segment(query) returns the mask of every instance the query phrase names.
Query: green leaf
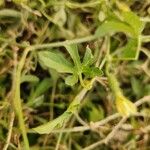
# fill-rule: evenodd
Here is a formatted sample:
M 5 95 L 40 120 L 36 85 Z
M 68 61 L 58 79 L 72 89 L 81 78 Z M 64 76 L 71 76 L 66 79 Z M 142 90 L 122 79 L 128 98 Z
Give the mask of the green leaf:
M 103 71 L 101 70 L 97 67 L 89 67 L 85 66 L 84 68 L 83 66 L 83 73 L 87 76 L 92 78 L 93 77 L 98 76 L 102 76 L 103 75 Z
M 134 93 L 137 97 L 138 99 L 140 96 L 144 96 L 142 95 L 144 90 L 142 86 L 141 87 L 142 84 L 139 80 L 134 77 L 132 77 L 131 80 L 131 85 Z
M 115 57 L 117 56 L 113 57 L 121 60 L 125 60 L 123 59 L 128 60 L 135 60 L 138 56 L 139 51 L 138 48 L 138 39 L 129 39 L 128 43 L 123 47 L 116 50 L 118 51 L 117 57 Z
M 48 134 L 52 132 L 50 131 L 61 128 L 66 120 L 70 117 L 71 113 L 66 112 L 64 113 L 55 119 L 45 124 L 39 126 L 35 128 L 33 128 L 33 130 L 40 134 Z
M 65 47 L 73 60 L 75 65 L 77 66 L 78 70 L 80 70 L 81 66 L 80 57 L 78 52 L 78 48 L 76 44 L 72 44 L 70 45 L 65 45 Z
M 44 95 L 43 93 L 43 95 L 36 97 L 31 101 L 28 103 L 27 104 L 28 108 L 29 107 L 33 106 L 31 107 L 34 108 L 41 106 L 44 102 L 44 97 L 45 99 Z
M 144 25 L 138 16 L 134 13 L 130 11 L 126 12 L 122 12 L 122 15 L 124 19 L 124 21 L 128 23 L 134 30 L 137 36 L 142 32 Z
M 64 122 L 68 120 L 66 119 L 70 119 L 69 118 L 77 109 L 81 102 L 81 100 L 87 91 L 86 89 L 83 89 L 74 99 L 72 102 L 69 106 L 67 110 L 61 115 L 55 119 L 45 124 L 39 126 L 35 128 L 32 129 L 40 134 L 49 134 L 52 130 L 57 129 L 63 126 Z
M 44 79 L 40 82 L 36 88 L 36 90 L 34 92 L 34 97 L 37 97 L 44 93 L 46 92 L 44 91 L 47 91 L 52 85 L 52 80 L 50 78 L 46 78 Z
M 55 52 L 47 51 L 40 51 L 42 52 L 38 52 L 38 58 L 41 65 L 42 63 L 42 66 L 46 66 L 45 67 L 54 69 L 59 72 L 62 73 L 73 73 L 73 65 L 68 61 L 66 59 L 59 51 L 59 53 Z
M 122 32 L 123 32 L 128 35 L 131 36 L 135 37 L 135 35 L 136 37 L 135 32 L 132 27 L 131 27 L 125 23 L 124 23 L 120 21 L 115 20 L 113 21 L 105 21 L 103 24 L 99 26 L 95 33 L 96 38 L 97 37 L 101 37 L 111 33 Z
M 64 7 L 63 7 L 59 8 L 59 9 L 53 17 L 53 21 L 59 25 L 59 26 L 63 26 L 66 22 L 67 18 L 66 13 Z
M 144 25 L 140 20 L 140 19 L 137 15 L 132 12 L 128 12 L 130 11 L 126 12 L 122 12 L 122 15 L 123 21 L 115 20 L 115 18 L 111 19 L 106 21 L 96 30 L 95 35 L 98 37 L 104 36 L 111 33 L 119 32 L 123 32 L 127 35 L 130 35 L 130 37 L 127 44 L 123 47 L 117 49 L 117 59 L 125 60 L 124 59 L 130 60 L 134 60 L 138 58 L 139 53 L 139 49 L 141 42 L 139 36 L 141 33 L 143 29 Z
M 78 81 L 78 75 L 76 74 L 75 74 L 68 76 L 65 80 L 65 82 L 66 84 L 71 86 L 75 85 Z
M 92 51 L 91 50 L 87 45 L 86 50 L 83 60 L 83 64 L 84 66 L 91 65 L 93 63 L 94 57 L 92 54 Z
M 104 118 L 104 111 L 102 107 L 100 106 L 98 107 L 91 102 L 88 102 L 87 107 L 91 110 L 86 113 L 88 113 L 88 117 L 89 121 L 91 121 L 95 122 L 100 120 Z
M 35 90 L 32 95 L 31 95 L 27 104 L 28 106 L 32 106 L 35 102 L 37 97 L 41 96 L 43 94 L 51 87 L 52 87 L 53 83 L 51 79 L 50 78 L 46 78 L 44 79 L 37 85 Z
M 26 82 L 39 82 L 39 78 L 34 75 L 22 75 L 21 78 L 21 83 Z

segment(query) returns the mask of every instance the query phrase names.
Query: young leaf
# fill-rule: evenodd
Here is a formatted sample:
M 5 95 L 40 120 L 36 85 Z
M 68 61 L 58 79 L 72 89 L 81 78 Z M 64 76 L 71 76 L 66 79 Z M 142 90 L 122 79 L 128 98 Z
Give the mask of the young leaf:
M 135 32 L 132 27 L 131 27 L 125 23 L 124 23 L 120 21 L 115 20 L 113 21 L 107 21 L 103 23 L 103 24 L 99 26 L 95 33 L 96 38 L 97 37 L 101 37 L 111 33 L 119 32 L 123 32 L 128 35 L 136 37 L 135 36 Z
M 71 114 L 71 113 L 66 112 L 64 113 L 55 119 L 45 124 L 39 126 L 35 128 L 33 128 L 33 130 L 40 134 L 49 134 L 52 130 L 57 129 L 62 127 L 64 123 L 69 117 Z
M 83 60 L 83 64 L 84 66 L 91 65 L 93 62 L 94 56 L 92 54 L 91 50 L 87 45 L 86 50 Z
M 73 74 L 73 75 L 68 76 L 65 80 L 65 82 L 66 84 L 71 86 L 75 85 L 78 81 L 78 75 Z
M 39 82 L 39 78 L 37 76 L 33 75 L 22 75 L 21 78 L 21 83 L 26 82 Z
M 42 52 L 38 52 L 38 54 L 39 62 L 44 66 L 48 68 L 50 68 L 54 69 L 59 72 L 64 73 L 73 73 L 73 65 L 68 61 L 66 59 L 61 53 L 59 53 L 48 51 L 40 51 Z
M 90 77 L 101 76 L 103 75 L 103 71 L 98 68 L 99 67 L 89 67 L 85 66 L 84 68 L 83 66 L 83 72 L 86 76 Z
M 78 52 L 78 48 L 76 44 L 71 44 L 73 45 L 65 45 L 65 47 L 72 58 L 74 62 L 74 63 L 80 71 L 81 64 L 80 59 L 80 57 Z
M 88 109 L 91 110 L 87 112 L 88 116 L 88 119 L 91 123 L 91 121 L 95 122 L 100 120 L 104 118 L 104 111 L 102 107 L 100 106 L 96 107 L 98 106 L 94 105 L 91 101 L 87 101 L 89 102 L 85 105 L 85 109 L 86 107 L 88 111 Z

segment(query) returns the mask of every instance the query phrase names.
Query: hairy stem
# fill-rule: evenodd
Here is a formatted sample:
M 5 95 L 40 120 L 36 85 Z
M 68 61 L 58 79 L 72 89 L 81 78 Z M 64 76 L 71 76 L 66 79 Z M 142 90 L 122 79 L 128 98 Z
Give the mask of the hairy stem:
M 23 137 L 24 145 L 26 150 L 30 150 L 29 145 L 29 144 L 28 140 L 25 126 L 24 121 L 23 113 L 22 110 L 23 110 L 22 107 L 20 95 L 20 83 L 21 73 L 25 60 L 26 57 L 29 51 L 29 49 L 25 49 L 25 50 L 21 59 L 16 69 L 14 69 L 13 78 L 13 102 L 15 111 L 18 118 L 19 124 L 20 129 Z

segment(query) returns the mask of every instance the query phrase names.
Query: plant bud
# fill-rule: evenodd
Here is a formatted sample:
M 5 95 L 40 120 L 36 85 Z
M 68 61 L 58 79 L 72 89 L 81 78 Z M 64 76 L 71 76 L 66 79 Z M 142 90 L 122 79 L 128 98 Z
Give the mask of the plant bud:
M 123 116 L 129 116 L 135 114 L 137 112 L 137 108 L 135 104 L 131 102 L 131 101 L 121 94 L 120 93 L 116 95 L 116 107 L 119 113 Z

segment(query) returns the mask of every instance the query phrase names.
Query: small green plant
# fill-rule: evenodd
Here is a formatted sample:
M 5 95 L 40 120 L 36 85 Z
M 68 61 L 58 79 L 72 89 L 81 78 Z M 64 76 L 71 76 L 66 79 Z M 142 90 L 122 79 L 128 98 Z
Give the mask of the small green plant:
M 148 0 L 139 1 L 103 0 L 88 0 L 84 1 L 58 0 L 52 1 L 40 0 L 36 1 L 22 0 L 5 1 L 0 1 L 0 146 L 2 150 L 13 149 L 23 149 L 27 150 L 34 149 L 47 149 L 51 150 L 67 149 L 71 150 L 110 149 L 139 149 L 148 147 L 149 117 L 150 84 L 149 83 L 150 71 L 149 67 L 150 63 L 149 42 L 150 42 L 149 29 L 149 17 Z
M 81 64 L 80 58 L 77 47 L 77 45 L 70 45 L 66 44 L 65 46 L 68 52 L 73 60 L 74 64 L 74 66 L 69 62 L 65 59 L 65 58 L 59 51 L 58 55 L 56 52 L 48 51 L 43 52 L 38 52 L 38 56 L 40 63 L 43 68 L 52 68 L 56 70 L 61 73 L 72 73 L 72 75 L 70 75 L 65 79 L 65 83 L 72 86 L 76 83 L 78 82 L 78 77 L 80 80 L 80 82 L 83 87 L 87 89 L 91 89 L 92 87 L 91 83 L 86 85 L 82 79 L 82 73 L 85 75 L 92 77 L 98 76 L 102 75 L 102 71 L 99 68 L 95 67 L 91 67 L 94 61 L 92 53 L 89 47 L 86 48 L 86 51 L 83 60 Z M 123 32 L 129 36 L 129 40 L 127 44 L 123 47 L 116 50 L 115 54 L 111 54 L 110 51 L 109 46 L 107 52 L 106 60 L 109 66 L 114 62 L 109 59 L 117 61 L 121 59 L 122 60 L 133 60 L 138 59 L 139 51 L 139 45 L 141 45 L 141 41 L 140 36 L 143 28 L 143 24 L 135 14 L 129 11 L 130 12 L 122 12 L 122 20 L 120 20 L 115 16 L 111 19 L 106 20 L 103 24 L 99 26 L 95 33 L 95 37 L 97 38 L 117 32 Z M 119 113 L 124 116 L 128 116 L 137 112 L 136 106 L 126 98 L 124 97 L 122 93 L 115 75 L 114 75 L 110 73 L 108 67 L 106 73 L 107 71 L 108 80 L 115 95 L 116 99 L 116 106 Z M 75 99 L 70 105 L 66 112 L 54 120 L 44 125 L 43 125 L 33 129 L 41 134 L 45 133 L 49 133 L 54 129 L 58 128 L 63 125 L 64 121 L 65 120 L 74 112 L 74 108 L 77 109 L 80 102 L 79 102 Z M 119 52 L 119 56 L 116 52 L 120 51 Z M 109 40 L 108 45 L 110 45 L 110 41 Z
M 77 45 L 75 44 L 71 44 L 73 45 L 66 44 L 65 47 L 66 49 L 70 55 L 74 63 L 74 65 L 70 62 L 66 60 L 62 53 L 58 52 L 58 53 L 54 50 L 44 51 L 38 52 L 38 56 L 39 60 L 40 63 L 43 68 L 48 68 L 48 69 L 52 68 L 61 73 L 69 73 L 72 75 L 67 76 L 65 80 L 65 83 L 72 86 L 78 82 L 78 78 L 79 79 L 82 86 L 88 89 L 90 89 L 92 85 L 90 85 L 91 83 L 88 84 L 84 83 L 83 79 L 82 78 L 82 74 L 83 74 L 89 78 L 89 77 L 92 78 L 96 76 L 100 76 L 104 73 L 97 67 L 94 67 L 94 64 L 92 67 L 92 65 L 94 62 L 94 56 L 93 56 L 90 48 L 88 46 L 85 53 L 82 64 L 80 58 L 78 51 Z

